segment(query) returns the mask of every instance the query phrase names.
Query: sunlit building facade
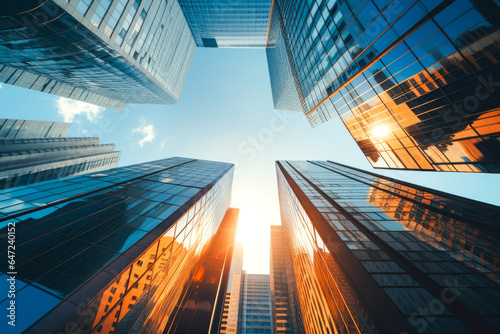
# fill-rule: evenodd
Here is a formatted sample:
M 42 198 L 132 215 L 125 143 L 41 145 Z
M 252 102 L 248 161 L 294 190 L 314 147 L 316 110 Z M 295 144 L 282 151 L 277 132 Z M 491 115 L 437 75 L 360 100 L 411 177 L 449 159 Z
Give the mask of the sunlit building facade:
M 13 264 L 3 261 L 0 265 L 1 279 L 5 281 L 9 275 L 16 275 L 16 330 L 28 333 L 162 333 L 173 333 L 185 326 L 184 317 L 190 310 L 201 316 L 205 325 L 213 317 L 219 317 L 222 306 L 222 296 L 216 298 L 219 285 L 226 286 L 230 265 L 227 261 L 234 242 L 237 215 L 229 209 L 234 164 L 183 158 L 171 158 L 51 181 L 0 191 L 0 216 L 2 240 L 7 240 L 8 228 L 16 227 L 16 254 Z M 3 318 L 10 301 L 6 296 L 1 303 Z M 202 284 L 209 295 L 197 295 L 195 289 Z M 9 332 L 7 322 L 1 322 L 0 333 Z M 3 247 L 5 258 L 8 247 Z
M 126 104 L 170 104 L 178 101 L 196 46 L 178 1 L 146 0 L 50 0 L 38 3 L 30 0 L 3 2 L 0 11 L 0 82 L 70 98 L 117 110 L 123 110 Z
M 234 274 L 230 292 L 230 299 L 228 300 L 227 311 L 227 318 L 224 325 L 221 320 L 220 333 L 222 334 L 226 333 L 231 334 L 241 333 L 241 311 L 243 298 L 241 289 L 242 285 L 242 281 L 244 272 L 240 272 L 242 273 Z
M 230 272 L 224 300 L 224 305 L 221 320 L 220 318 L 219 332 L 220 334 L 235 333 L 237 326 L 237 311 L 239 307 L 239 295 L 240 288 L 239 281 L 235 290 L 238 292 L 231 296 L 232 290 L 232 285 L 235 275 L 239 275 L 238 281 L 240 278 L 242 273 L 243 256 L 244 242 L 236 242 L 234 248 L 231 264 Z M 230 312 L 231 308 L 231 317 L 229 316 Z M 236 317 L 235 314 L 235 309 L 236 311 Z
M 207 47 L 222 48 L 226 47 L 263 48 L 266 46 L 266 41 L 272 0 L 254 0 L 250 1 L 246 0 L 198 0 L 194 1 L 188 0 L 179 0 L 180 5 L 188 23 L 197 46 L 202 47 Z
M 304 333 L 300 308 L 297 297 L 297 293 L 293 271 L 293 263 L 284 238 L 282 226 L 271 226 L 270 263 L 270 281 L 272 304 L 273 334 L 299 334 Z
M 500 50 L 500 5 L 494 0 L 427 1 L 365 0 L 326 1 L 274 0 L 272 20 L 282 19 L 282 25 L 271 24 L 270 36 L 284 34 L 288 58 L 283 63 L 289 62 L 298 83 L 307 118 L 313 127 L 336 117 L 340 118 L 372 165 L 377 168 L 500 173 L 500 97 Z M 288 76 L 272 75 L 277 70 L 277 61 L 268 53 L 275 105 L 290 80 Z
M 500 214 L 500 207 L 494 206 L 411 184 L 333 162 L 319 161 L 278 161 L 277 168 L 281 213 L 283 227 L 292 259 L 298 295 L 306 333 L 491 333 L 500 331 L 500 279 L 499 274 L 500 250 L 498 218 Z
M 87 173 L 106 170 L 117 166 L 121 153 L 114 150 L 115 144 L 100 144 L 100 139 L 96 137 L 66 137 L 71 123 L 9 119 L 0 119 L 0 189 L 6 189 L 69 176 L 81 175 Z
M 211 241 L 209 247 L 206 251 L 207 256 L 203 263 L 194 274 L 189 285 L 184 287 L 182 294 L 184 296 L 180 304 L 172 314 L 166 327 L 163 333 L 194 334 L 204 333 L 215 334 L 219 333 L 219 321 L 223 313 L 225 301 L 225 292 L 229 282 L 229 277 L 232 261 L 239 209 L 229 208 L 217 232 Z

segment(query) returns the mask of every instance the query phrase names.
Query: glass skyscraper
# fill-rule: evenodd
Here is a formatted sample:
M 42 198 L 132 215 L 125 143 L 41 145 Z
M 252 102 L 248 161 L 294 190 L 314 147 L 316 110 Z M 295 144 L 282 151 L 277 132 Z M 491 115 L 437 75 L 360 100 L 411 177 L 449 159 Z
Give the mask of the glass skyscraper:
M 80 175 L 91 172 L 106 170 L 117 166 L 121 153 L 114 151 L 115 144 L 99 144 L 100 139 L 96 137 L 66 137 L 71 123 L 9 119 L 0 119 L 0 190 L 68 176 Z
M 271 227 L 270 262 L 270 282 L 272 302 L 273 334 L 299 334 L 304 333 L 300 308 L 297 297 L 297 293 L 293 271 L 292 259 L 286 245 L 282 226 L 272 226 Z
M 220 320 L 219 331 L 220 334 L 235 333 L 237 325 L 237 317 L 234 316 L 235 310 L 237 311 L 239 307 L 239 289 L 240 285 L 237 282 L 237 287 L 235 291 L 238 291 L 236 295 L 231 296 L 233 281 L 235 275 L 240 275 L 237 277 L 241 277 L 242 271 L 243 256 L 243 252 L 244 246 L 242 242 L 237 242 L 234 247 L 229 277 L 224 300 L 224 304 L 222 316 Z M 231 320 L 229 316 L 230 309 L 232 309 Z
M 229 208 L 216 235 L 210 243 L 210 248 L 207 252 L 207 257 L 203 264 L 194 274 L 189 285 L 185 287 L 183 293 L 184 297 L 181 303 L 171 316 L 164 333 L 193 334 L 205 333 L 214 334 L 219 333 L 219 323 L 222 316 L 225 302 L 225 292 L 229 284 L 229 276 L 232 265 L 233 253 L 239 209 Z
M 324 0 L 312 1 L 290 0 L 274 0 L 271 19 L 282 24 L 271 24 L 270 36 L 281 36 L 285 46 L 276 45 L 275 50 L 268 50 L 268 56 L 275 106 L 284 109 L 300 110 L 296 98 L 300 99 L 310 124 L 316 126 L 335 117 L 340 118 L 372 165 L 379 168 L 474 172 L 500 172 L 500 96 L 499 92 L 500 72 L 500 6 L 496 0 L 415 0 L 411 1 L 387 0 Z M 275 75 L 285 72 L 281 67 L 286 65 L 293 67 L 287 75 Z M 294 92 L 297 85 L 300 92 Z
M 266 52 L 273 99 L 275 109 L 306 112 L 306 107 L 298 79 L 297 70 L 290 49 L 291 44 L 288 40 L 284 26 L 283 18 L 281 16 L 279 10 L 273 10 L 270 22 L 267 44 L 266 45 Z
M 222 265 L 230 267 L 224 254 L 229 254 L 233 242 L 237 215 L 229 212 L 223 220 L 230 202 L 234 164 L 183 158 L 171 158 L 72 177 L 0 191 L 0 235 L 2 256 L 10 261 L 0 261 L 0 281 L 4 284 L 9 276 L 15 276 L 16 331 L 30 333 L 103 333 L 120 332 L 147 333 L 174 332 L 185 311 L 178 312 L 180 306 L 191 305 L 201 316 L 210 318 L 217 310 L 207 308 L 207 304 L 216 305 L 214 300 L 197 303 L 202 299 L 190 300 L 193 285 L 208 284 L 211 295 L 202 297 L 214 298 L 213 284 L 227 285 L 228 270 L 224 270 L 221 279 Z M 5 294 L 0 302 L 3 319 L 12 300 Z M 15 240 L 15 254 L 8 253 L 7 240 Z M 0 333 L 8 332 L 7 321 L 1 321 Z M 16 238 L 9 237 L 14 229 Z
M 188 23 L 197 46 L 202 47 L 241 47 L 252 48 L 259 47 L 264 48 L 266 43 L 270 14 L 272 0 L 198 0 L 194 1 L 186 0 L 179 0 L 180 5 Z
M 422 187 L 329 161 L 278 161 L 277 167 L 280 203 L 283 228 L 287 241 L 287 251 L 291 254 L 300 307 L 306 333 L 495 333 L 500 331 L 500 308 L 498 302 L 500 298 L 500 229 L 498 222 L 500 207 L 487 204 Z
M 219 333 L 236 334 L 269 334 L 273 333 L 273 320 L 271 303 L 270 276 L 258 274 L 249 274 L 245 271 L 233 274 L 233 280 L 229 298 L 225 299 L 227 303 L 226 310 L 219 327 Z
M 122 110 L 127 103 L 144 104 L 170 104 L 178 101 L 182 88 L 196 46 L 178 1 L 148 0 L 50 0 L 39 3 L 29 0 L 3 2 L 0 11 L 0 82 L 14 85 L 87 102 L 116 110 Z
M 269 275 L 255 274 L 248 274 L 244 271 L 241 281 L 241 298 L 242 298 L 239 316 L 241 320 L 241 325 L 238 329 L 238 334 L 249 334 L 254 333 L 271 334 L 273 331 L 273 324 Z

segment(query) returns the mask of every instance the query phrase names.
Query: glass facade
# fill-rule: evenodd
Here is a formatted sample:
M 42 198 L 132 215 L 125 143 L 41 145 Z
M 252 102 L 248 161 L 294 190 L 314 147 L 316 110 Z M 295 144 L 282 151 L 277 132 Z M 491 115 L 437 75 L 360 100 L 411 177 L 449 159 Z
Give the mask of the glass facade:
M 293 271 L 293 267 L 292 260 L 286 246 L 282 226 L 271 226 L 270 271 L 270 280 L 272 303 L 273 334 L 299 334 L 304 333 L 300 308 L 297 297 L 297 293 Z
M 22 0 L 2 5 L 0 12 L 2 19 L 0 26 L 0 82 L 6 83 L 75 99 L 121 111 L 127 103 L 148 104 L 170 104 L 178 101 L 195 48 L 195 43 L 177 1 L 151 0 L 50 0 L 39 4 L 29 0 Z
M 236 333 L 237 321 L 237 317 L 234 317 L 234 309 L 238 310 L 239 306 L 239 296 L 233 295 L 235 296 L 231 296 L 232 290 L 232 285 L 235 275 L 242 275 L 243 251 L 244 246 L 242 242 L 237 242 L 234 247 L 231 265 L 228 282 L 225 296 L 222 317 L 220 321 L 219 329 L 218 333 L 221 334 L 232 333 Z M 229 314 L 230 308 L 233 308 L 233 313 L 230 321 Z M 239 295 L 239 285 L 237 285 L 237 294 Z
M 235 246 L 234 242 L 236 234 L 239 211 L 238 209 L 229 208 L 221 224 L 217 233 L 210 243 L 210 249 L 206 251 L 206 259 L 200 267 L 194 274 L 189 285 L 184 288 L 183 295 L 183 300 L 171 316 L 168 324 L 163 333 L 193 334 L 206 333 L 215 334 L 219 332 L 219 322 L 222 315 L 225 293 L 228 286 L 229 275 L 233 257 L 232 252 Z
M 121 153 L 114 151 L 114 144 L 99 144 L 100 140 L 96 137 L 65 137 L 71 123 L 18 120 L 12 119 L 0 119 L 0 190 L 70 176 L 105 170 L 117 166 Z
M 241 333 L 241 314 L 240 310 L 242 306 L 242 292 L 241 288 L 243 272 L 233 275 L 231 289 L 230 294 L 230 298 L 225 300 L 229 302 L 227 306 L 227 318 L 225 326 L 221 320 L 220 333 L 225 333 L 232 334 Z
M 319 161 L 279 161 L 277 167 L 282 222 L 292 258 L 301 309 L 306 332 L 339 333 L 491 333 L 500 331 L 500 309 L 497 302 L 500 297 L 499 258 L 500 251 L 498 219 L 500 207 L 483 203 L 403 182 L 333 162 Z
M 283 27 L 283 21 L 278 10 L 273 10 L 270 23 L 267 43 L 266 46 L 266 53 L 270 78 L 272 85 L 271 85 L 274 107 L 276 109 L 282 110 L 301 111 L 305 113 L 306 109 L 296 70 L 291 52 L 290 45 Z
M 498 89 L 500 78 L 499 52 L 500 32 L 500 6 L 496 0 L 420 0 L 416 1 L 386 0 L 275 0 L 272 11 L 278 11 L 291 55 L 291 63 L 295 68 L 310 124 L 316 126 L 337 116 L 341 119 L 374 168 L 384 168 L 474 172 L 500 172 L 499 125 L 500 96 Z M 272 85 L 281 86 L 282 82 L 271 74 Z
M 269 22 L 271 4 L 272 0 L 199 0 L 195 1 L 183 0 L 179 0 L 180 5 L 188 23 L 197 46 L 204 47 L 247 47 L 245 48 L 265 47 Z
M 43 121 L 26 120 L 12 119 L 0 119 L 0 138 L 5 140 L 39 138 L 50 138 L 65 137 L 70 128 L 71 124 L 72 123 Z
M 237 333 L 246 334 L 269 334 L 273 333 L 273 324 L 271 302 L 271 296 L 269 275 L 249 274 L 243 273 L 241 284 L 242 302 L 240 312 L 241 326 L 239 328 Z
M 14 264 L 2 261 L 0 278 L 3 282 L 15 271 L 16 281 L 17 329 L 31 333 L 68 332 L 91 333 L 131 332 L 138 333 L 163 331 L 175 307 L 180 304 L 183 290 L 195 278 L 206 258 L 207 251 L 229 206 L 234 165 L 225 163 L 183 158 L 171 158 L 88 174 L 84 176 L 71 177 L 0 191 L 0 235 L 2 256 L 7 258 L 7 235 L 14 225 L 16 232 L 16 251 Z M 9 302 L 6 295 L 0 303 L 4 313 Z

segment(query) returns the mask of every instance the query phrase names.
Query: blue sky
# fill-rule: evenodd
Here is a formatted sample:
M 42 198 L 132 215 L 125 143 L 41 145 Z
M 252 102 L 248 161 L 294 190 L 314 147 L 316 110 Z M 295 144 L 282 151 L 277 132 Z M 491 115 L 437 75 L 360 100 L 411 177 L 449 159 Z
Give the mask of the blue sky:
M 267 273 L 269 269 L 269 224 L 280 224 L 279 209 L 274 160 L 332 160 L 369 170 L 373 169 L 338 118 L 312 129 L 301 113 L 274 111 L 264 49 L 209 49 L 197 48 L 179 103 L 172 105 L 130 105 L 121 113 L 54 96 L 4 84 L 0 90 L 0 118 L 11 118 L 73 122 L 69 136 L 99 136 L 102 143 L 116 143 L 116 149 L 122 152 L 120 166 L 176 156 L 232 162 L 237 164 L 233 188 L 232 207 L 241 208 L 238 239 L 245 242 L 244 268 L 253 273 Z M 500 175 L 487 174 L 392 171 L 378 170 L 374 172 L 500 206 Z

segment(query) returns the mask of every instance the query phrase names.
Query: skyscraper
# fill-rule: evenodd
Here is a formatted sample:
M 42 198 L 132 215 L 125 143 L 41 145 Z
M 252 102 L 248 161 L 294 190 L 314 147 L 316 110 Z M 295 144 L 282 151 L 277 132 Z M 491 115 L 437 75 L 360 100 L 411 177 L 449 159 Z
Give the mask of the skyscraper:
M 225 320 L 221 322 L 219 333 L 236 334 L 247 334 L 256 333 L 269 334 L 273 333 L 273 323 L 269 275 L 251 274 L 247 274 L 245 270 L 233 275 L 233 281 L 228 302 Z
M 0 263 L 3 282 L 10 274 L 16 277 L 16 330 L 31 333 L 92 333 L 131 332 L 137 333 L 171 331 L 179 324 L 176 314 L 183 318 L 190 306 L 199 316 L 210 318 L 218 311 L 212 307 L 217 304 L 215 300 L 202 299 L 215 297 L 213 284 L 226 285 L 228 275 L 226 254 L 234 241 L 237 215 L 228 212 L 225 221 L 221 223 L 229 206 L 234 165 L 225 163 L 183 158 L 171 158 L 75 177 L 45 182 L 0 192 L 0 212 L 2 251 L 7 258 L 7 236 L 15 245 L 15 256 Z M 190 299 L 194 281 L 197 285 L 204 284 L 212 292 L 195 300 Z M 7 297 L 1 303 L 3 318 L 12 299 Z M 6 332 L 7 321 L 2 321 L 0 332 Z M 178 324 L 173 327 L 165 328 L 170 323 Z
M 194 334 L 203 333 L 217 334 L 219 331 L 219 323 L 222 315 L 225 302 L 225 292 L 228 285 L 230 270 L 232 266 L 233 249 L 237 226 L 236 224 L 239 213 L 238 209 L 229 208 L 216 235 L 210 243 L 210 248 L 207 252 L 207 257 L 203 264 L 195 273 L 189 285 L 185 287 L 183 293 L 184 297 L 179 307 L 175 310 L 171 316 L 164 333 Z
M 282 226 L 271 226 L 270 263 L 270 282 L 272 305 L 273 334 L 297 334 L 304 333 L 300 308 L 297 297 L 297 293 L 293 271 L 293 266 L 291 257 L 284 239 Z
M 238 329 L 238 333 L 254 333 L 271 334 L 273 331 L 273 325 L 271 301 L 271 296 L 269 275 L 255 274 L 248 274 L 244 271 L 241 281 L 241 294 L 242 298 L 239 316 L 241 324 Z
M 234 247 L 234 250 L 231 264 L 230 275 L 227 290 L 230 291 L 232 286 L 232 276 L 235 274 L 241 274 L 242 270 L 243 258 L 244 243 L 242 242 L 237 242 Z
M 188 23 L 197 46 L 202 47 L 243 47 L 250 48 L 259 47 L 264 48 L 266 43 L 270 14 L 271 4 L 272 0 L 199 0 L 195 1 L 183 0 L 179 0 L 180 5 Z
M 0 9 L 0 82 L 6 83 L 83 101 L 121 111 L 127 103 L 144 104 L 171 104 L 178 100 L 196 46 L 177 1 L 147 0 L 49 0 L 38 3 L 30 0 L 5 1 Z
M 233 296 L 231 296 L 233 279 L 237 275 L 241 276 L 242 272 L 243 255 L 243 251 L 244 245 L 242 242 L 235 243 L 232 259 L 228 282 L 227 286 L 224 300 L 224 304 L 222 316 L 220 320 L 219 333 L 222 334 L 231 333 L 231 330 L 228 331 L 228 326 L 234 328 L 233 334 L 235 332 L 237 324 L 237 317 L 234 316 L 234 312 L 236 309 L 236 316 L 239 305 L 239 294 L 240 286 L 238 282 L 235 290 L 237 293 Z M 231 308 L 232 310 L 232 315 L 230 320 L 229 318 L 229 313 Z
M 288 40 L 284 27 L 284 23 L 279 10 L 273 10 L 270 23 L 266 48 L 266 53 L 271 84 L 273 100 L 275 109 L 306 112 L 306 107 L 298 79 L 297 69 L 294 62 L 290 48 L 291 44 Z
M 499 90 L 500 74 L 499 29 L 500 5 L 495 0 L 426 1 L 369 0 L 327 1 L 274 0 L 273 4 L 270 36 L 282 36 L 275 45 L 270 42 L 267 54 L 276 108 L 299 110 L 296 99 L 300 99 L 310 124 L 315 126 L 339 116 L 373 167 L 380 168 L 475 172 L 500 172 L 500 148 L 499 144 L 500 120 L 500 97 Z M 282 69 L 284 65 L 291 66 L 290 70 Z
M 70 127 L 71 123 L 7 119 L 0 119 L 0 189 L 5 189 L 63 177 L 79 175 L 91 172 L 101 171 L 116 167 L 120 157 L 120 152 L 114 151 L 115 144 L 99 144 L 100 139 L 96 137 L 65 137 Z
M 277 168 L 281 214 L 289 252 L 292 258 L 298 295 L 306 332 L 387 333 L 491 333 L 500 331 L 500 309 L 497 302 L 500 297 L 499 273 L 500 249 L 499 207 L 448 194 L 332 162 L 318 161 L 278 161 Z

